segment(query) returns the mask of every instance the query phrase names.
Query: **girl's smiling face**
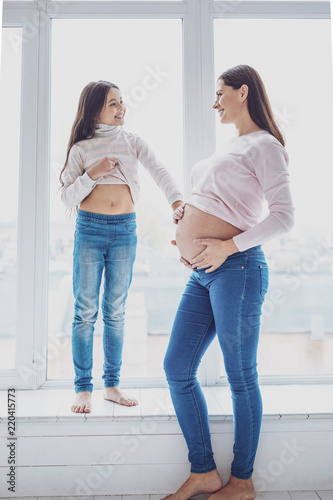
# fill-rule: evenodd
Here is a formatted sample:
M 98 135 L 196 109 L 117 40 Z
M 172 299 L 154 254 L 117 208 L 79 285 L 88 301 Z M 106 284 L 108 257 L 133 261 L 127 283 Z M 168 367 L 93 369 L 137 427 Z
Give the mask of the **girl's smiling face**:
M 119 90 L 115 88 L 111 88 L 107 95 L 105 104 L 103 109 L 98 118 L 97 123 L 102 123 L 107 125 L 116 126 L 122 126 L 125 122 L 124 118 L 126 110 Z

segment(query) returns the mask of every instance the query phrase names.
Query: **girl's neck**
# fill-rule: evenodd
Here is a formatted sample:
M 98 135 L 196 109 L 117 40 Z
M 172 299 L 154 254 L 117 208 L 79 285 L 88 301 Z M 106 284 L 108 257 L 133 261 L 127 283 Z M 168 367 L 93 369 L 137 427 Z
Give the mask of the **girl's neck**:
M 106 137 L 111 136 L 116 134 L 121 130 L 121 126 L 115 126 L 102 123 L 97 123 L 96 125 L 94 137 Z

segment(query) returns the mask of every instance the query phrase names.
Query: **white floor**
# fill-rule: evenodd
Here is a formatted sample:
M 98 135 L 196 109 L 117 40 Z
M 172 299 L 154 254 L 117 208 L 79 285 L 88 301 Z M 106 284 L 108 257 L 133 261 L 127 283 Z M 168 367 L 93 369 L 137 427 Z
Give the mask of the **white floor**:
M 302 492 L 298 491 L 299 492 L 267 492 L 257 493 L 256 499 L 269 500 L 333 500 L 333 491 L 306 491 Z M 67 497 L 31 497 L 17 498 L 14 500 L 82 500 L 160 500 L 163 498 L 163 494 L 159 495 L 136 495 L 114 496 L 95 496 L 91 497 L 87 496 Z M 205 495 L 200 495 L 193 497 L 193 500 L 204 500 L 208 497 Z M 6 496 L 5 500 L 7 500 Z

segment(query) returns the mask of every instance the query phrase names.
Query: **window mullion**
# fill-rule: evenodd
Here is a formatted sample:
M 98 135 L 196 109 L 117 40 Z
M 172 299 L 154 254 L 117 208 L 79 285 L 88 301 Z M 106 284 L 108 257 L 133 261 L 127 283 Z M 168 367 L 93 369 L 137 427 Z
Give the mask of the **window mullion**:
M 214 101 L 215 85 L 214 62 L 213 16 L 210 12 L 210 0 L 201 0 L 197 13 L 197 22 L 198 26 L 197 33 L 199 49 L 198 50 L 198 63 L 199 69 L 197 77 L 199 83 L 200 91 L 198 97 L 198 113 L 197 128 L 200 135 L 200 151 L 197 161 L 213 154 L 215 147 L 215 116 L 212 107 Z M 199 372 L 200 381 L 202 385 L 214 385 L 220 379 L 219 360 L 219 346 L 216 338 L 203 357 Z M 188 187 L 190 184 L 190 180 L 188 177 L 187 181 Z
M 36 375 L 35 383 L 37 387 L 44 383 L 46 378 L 46 373 L 48 318 L 48 275 L 49 243 L 48 239 L 49 227 L 49 170 L 50 106 L 50 57 L 51 35 L 51 18 L 44 10 L 39 11 L 39 48 L 38 89 L 37 152 L 36 202 L 35 223 L 36 228 L 35 245 L 35 279 L 36 287 L 34 293 L 34 356 Z M 58 349 L 56 338 L 50 348 Z

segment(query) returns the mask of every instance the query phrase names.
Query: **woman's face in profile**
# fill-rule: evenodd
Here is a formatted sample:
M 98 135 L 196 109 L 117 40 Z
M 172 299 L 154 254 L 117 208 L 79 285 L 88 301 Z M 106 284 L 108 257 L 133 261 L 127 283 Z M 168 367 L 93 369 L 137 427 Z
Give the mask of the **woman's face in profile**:
M 240 112 L 243 110 L 242 105 L 243 104 L 241 96 L 242 91 L 242 87 L 239 89 L 234 89 L 230 86 L 224 84 L 223 80 L 219 79 L 216 85 L 216 100 L 213 107 L 218 112 L 220 121 L 221 123 L 228 124 L 235 123 Z

